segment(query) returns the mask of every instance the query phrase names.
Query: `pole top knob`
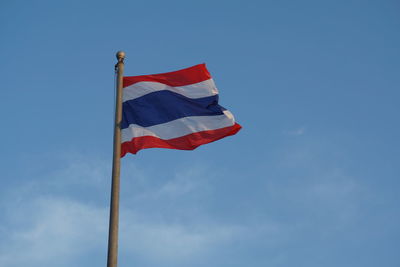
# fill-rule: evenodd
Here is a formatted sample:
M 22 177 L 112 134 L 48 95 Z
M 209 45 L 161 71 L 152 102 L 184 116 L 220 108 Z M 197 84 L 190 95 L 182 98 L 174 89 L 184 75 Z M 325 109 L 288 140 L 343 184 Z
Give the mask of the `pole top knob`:
M 119 61 L 124 59 L 125 57 L 125 52 L 123 51 L 118 51 L 116 54 L 116 56 Z

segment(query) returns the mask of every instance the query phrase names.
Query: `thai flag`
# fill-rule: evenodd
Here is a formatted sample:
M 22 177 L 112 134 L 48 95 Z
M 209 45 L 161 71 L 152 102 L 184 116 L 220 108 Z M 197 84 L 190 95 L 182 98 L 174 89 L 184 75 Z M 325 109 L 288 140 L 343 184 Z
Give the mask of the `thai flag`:
M 206 68 L 205 63 L 181 70 L 162 74 L 123 77 L 123 115 L 121 129 L 122 146 L 121 157 L 129 152 L 135 154 L 141 149 L 150 148 L 165 148 L 185 150 L 192 150 L 201 145 L 215 141 L 224 137 L 236 134 L 241 128 L 230 112 L 218 104 L 218 91 L 210 74 Z

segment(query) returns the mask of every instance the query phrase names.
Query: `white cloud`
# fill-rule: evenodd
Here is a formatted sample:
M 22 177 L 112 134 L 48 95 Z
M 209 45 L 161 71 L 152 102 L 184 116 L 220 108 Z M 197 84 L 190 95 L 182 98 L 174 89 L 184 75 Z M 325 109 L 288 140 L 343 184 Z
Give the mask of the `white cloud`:
M 150 262 L 163 263 L 180 263 L 198 258 L 208 253 L 215 251 L 241 237 L 247 228 L 241 225 L 217 223 L 213 221 L 199 209 L 200 202 L 197 201 L 196 196 L 204 199 L 211 190 L 208 181 L 214 178 L 206 164 L 195 164 L 191 166 L 174 173 L 172 177 L 155 186 L 151 183 L 152 179 L 142 180 L 140 186 L 141 192 L 131 198 L 130 202 L 125 202 L 121 211 L 121 233 L 122 231 L 120 248 L 122 253 L 131 254 Z M 146 206 L 147 210 L 143 213 L 136 210 L 144 211 L 136 206 Z M 155 204 L 148 207 L 149 203 Z M 184 219 L 190 216 L 190 220 Z
M 238 226 L 218 224 L 200 222 L 196 224 L 181 223 L 153 222 L 148 221 L 140 222 L 135 221 L 135 214 L 130 213 L 122 223 L 121 231 L 124 233 L 121 239 L 121 248 L 127 253 L 134 253 L 142 258 L 155 262 L 180 262 L 189 260 L 193 260 L 213 251 L 239 238 L 244 230 Z
M 360 199 L 360 184 L 340 168 L 326 167 L 318 156 L 318 150 L 308 144 L 286 150 L 269 165 L 277 169 L 265 171 L 270 177 L 258 179 L 265 184 L 251 184 L 252 174 L 249 170 L 249 183 L 241 186 L 259 186 L 253 195 L 237 200 L 232 196 L 233 205 L 240 206 L 244 201 L 246 211 L 238 207 L 238 217 L 221 215 L 213 218 L 211 212 L 218 212 L 211 205 L 224 198 L 216 198 L 220 192 L 215 192 L 221 170 L 212 169 L 206 164 L 195 164 L 157 179 L 150 175 L 160 175 L 139 168 L 131 163 L 125 165 L 123 173 L 135 173 L 134 177 L 122 177 L 123 190 L 120 219 L 120 259 L 145 263 L 142 265 L 175 266 L 186 266 L 225 251 L 242 243 L 247 249 L 252 246 L 258 246 L 269 251 L 284 249 L 294 241 L 305 240 L 304 236 L 311 237 L 332 236 L 354 223 Z M 101 254 L 99 261 L 105 261 L 108 229 L 108 207 L 110 171 L 108 161 L 73 157 L 63 167 L 46 174 L 40 180 L 27 182 L 0 197 L 16 200 L 12 202 L 0 202 L 5 211 L 0 218 L 0 266 L 14 267 L 29 266 L 87 266 L 82 259 Z M 269 257 L 268 262 L 286 261 L 281 254 Z M 80 196 L 77 192 L 82 192 L 86 196 Z
M 302 135 L 306 133 L 306 127 L 302 126 L 304 127 L 301 127 L 296 129 L 283 131 L 284 134 L 286 135 L 297 136 Z
M 100 206 L 93 201 L 86 201 L 73 192 L 99 185 L 102 189 L 111 173 L 102 160 L 84 160 L 80 157 L 71 161 L 62 168 L 44 175 L 40 180 L 27 182 L 7 193 L 7 198 L 18 200 L 4 205 L 6 210 L 0 219 L 3 223 L 0 229 L 0 266 L 14 267 L 27 266 L 79 266 L 78 260 L 92 253 L 99 253 L 105 256 L 108 230 L 108 205 Z M 200 192 L 208 186 L 197 177 L 203 175 L 204 168 L 197 167 L 184 170 L 162 184 L 148 188 L 138 197 L 132 198 L 130 202 L 121 204 L 120 238 L 120 254 L 137 257 L 145 261 L 167 261 L 171 263 L 191 260 L 227 244 L 240 237 L 244 227 L 227 224 L 220 224 L 210 221 L 204 220 L 204 214 L 198 214 L 203 220 L 182 221 L 166 219 L 161 216 L 152 216 L 161 213 L 161 208 L 144 213 L 135 211 L 135 207 L 153 199 L 165 202 Z M 109 190 L 100 194 L 108 194 L 103 198 L 108 198 Z
M 288 213 L 293 220 L 289 227 L 295 227 L 295 232 L 300 235 L 304 232 L 312 232 L 312 236 L 332 236 L 353 226 L 360 217 L 360 209 L 367 194 L 368 188 L 356 177 L 348 173 L 346 169 L 346 159 L 340 148 L 335 144 L 323 143 L 314 139 L 309 139 L 295 145 L 291 145 L 287 149 L 283 149 L 272 164 L 273 168 L 265 171 L 269 173 L 273 172 L 277 176 L 267 180 L 265 184 L 269 201 L 277 201 L 284 212 Z
M 203 196 L 209 190 L 209 186 L 207 183 L 208 179 L 212 179 L 213 177 L 208 170 L 208 166 L 204 164 L 202 165 L 195 165 L 195 164 L 187 168 L 179 171 L 173 174 L 171 178 L 166 179 L 164 183 L 155 185 L 151 183 L 150 179 L 146 179 L 142 180 L 140 187 L 141 187 L 141 192 L 137 192 L 139 193 L 133 197 L 136 201 L 148 201 L 156 199 L 175 199 L 195 194 L 200 191 Z
M 15 211 L 6 219 L 10 222 L 6 228 L 7 231 L 0 242 L 1 249 L 0 256 L 0 266 L 36 266 L 49 265 L 66 266 L 72 259 L 96 248 L 105 238 L 106 221 L 103 219 L 107 218 L 105 209 L 92 207 L 88 205 L 70 200 L 53 197 L 46 197 L 36 196 L 28 199 L 27 198 L 25 203 L 16 207 L 11 208 Z M 16 228 L 15 225 L 21 225 Z

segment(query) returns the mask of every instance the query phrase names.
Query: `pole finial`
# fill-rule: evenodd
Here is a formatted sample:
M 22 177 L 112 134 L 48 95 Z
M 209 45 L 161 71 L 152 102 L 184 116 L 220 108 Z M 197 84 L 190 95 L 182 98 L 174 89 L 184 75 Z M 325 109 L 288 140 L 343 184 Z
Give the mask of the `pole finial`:
M 125 57 L 125 52 L 123 51 L 118 51 L 116 54 L 116 56 L 118 60 L 119 61 L 123 60 Z

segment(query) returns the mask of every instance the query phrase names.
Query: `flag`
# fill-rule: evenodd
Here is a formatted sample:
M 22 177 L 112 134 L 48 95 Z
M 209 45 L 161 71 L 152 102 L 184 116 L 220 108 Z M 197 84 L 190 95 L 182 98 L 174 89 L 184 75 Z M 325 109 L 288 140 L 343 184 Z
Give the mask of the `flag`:
M 128 152 L 135 154 L 140 150 L 147 148 L 164 148 L 186 150 L 192 150 L 197 147 L 237 133 L 241 128 L 230 112 L 218 104 L 218 91 L 210 74 L 206 68 L 205 64 L 200 64 L 188 68 L 172 72 L 150 75 L 123 77 L 123 95 L 121 133 L 121 158 Z

